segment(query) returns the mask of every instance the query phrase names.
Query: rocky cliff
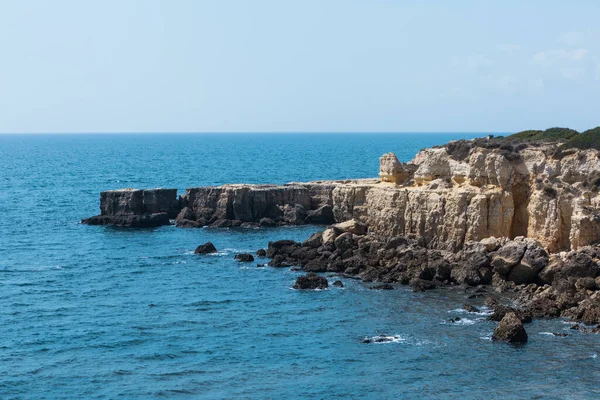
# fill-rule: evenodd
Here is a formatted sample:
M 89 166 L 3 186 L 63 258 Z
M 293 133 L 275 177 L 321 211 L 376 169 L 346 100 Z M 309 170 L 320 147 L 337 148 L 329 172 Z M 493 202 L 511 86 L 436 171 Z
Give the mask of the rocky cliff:
M 132 189 L 123 189 L 102 192 L 100 196 L 100 215 L 88 218 L 81 221 L 82 223 L 92 225 L 110 225 L 126 227 L 155 227 L 170 224 L 170 218 L 175 217 L 180 209 L 179 203 L 176 198 L 177 194 L 177 189 L 152 189 L 148 190 Z
M 326 224 L 354 219 L 366 224 L 372 233 L 383 236 L 414 235 L 421 237 L 429 248 L 457 251 L 468 241 L 479 241 L 487 237 L 510 238 L 521 236 L 535 239 L 550 252 L 575 249 L 600 241 L 600 152 L 592 149 L 557 153 L 558 143 L 540 143 L 513 145 L 492 139 L 478 139 L 471 141 L 452 142 L 447 145 L 420 151 L 412 161 L 406 164 L 400 162 L 392 152 L 381 157 L 379 179 L 293 183 L 285 185 L 231 185 L 191 188 L 177 200 L 175 189 L 110 191 L 101 193 L 101 215 L 83 222 L 127 225 L 130 220 L 124 217 L 136 215 L 131 226 L 136 226 L 139 218 L 146 219 L 160 213 L 161 223 L 166 223 L 164 213 L 173 218 L 178 209 L 177 224 L 184 227 L 214 226 L 218 227 L 259 225 L 268 226 L 310 223 Z

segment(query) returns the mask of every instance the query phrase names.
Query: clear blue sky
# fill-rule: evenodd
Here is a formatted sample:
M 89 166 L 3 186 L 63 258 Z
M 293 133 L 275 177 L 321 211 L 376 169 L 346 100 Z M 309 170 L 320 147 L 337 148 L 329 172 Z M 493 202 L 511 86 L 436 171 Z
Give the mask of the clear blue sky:
M 566 125 L 580 130 L 600 125 L 600 2 L 596 0 L 481 1 L 303 0 L 202 1 L 198 0 L 0 0 L 0 132 L 146 132 L 261 131 L 508 131 Z

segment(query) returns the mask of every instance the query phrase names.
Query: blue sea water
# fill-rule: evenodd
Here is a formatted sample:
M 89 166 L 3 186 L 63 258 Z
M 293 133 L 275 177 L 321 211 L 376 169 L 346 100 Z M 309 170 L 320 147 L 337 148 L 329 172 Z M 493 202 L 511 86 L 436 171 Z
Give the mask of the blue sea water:
M 378 156 L 393 150 L 404 162 L 412 158 L 419 149 L 450 140 L 484 135 L 454 134 L 390 134 L 98 135 L 0 136 L 0 399 L 303 398 L 401 398 L 405 399 L 562 398 L 580 399 L 600 397 L 600 337 L 571 331 L 563 320 L 540 320 L 527 325 L 530 342 L 517 347 L 490 341 L 494 325 L 482 315 L 459 311 L 466 298 L 463 292 L 447 289 L 415 294 L 404 286 L 392 291 L 377 291 L 358 281 L 343 279 L 344 288 L 304 292 L 290 289 L 299 272 L 238 263 L 232 259 L 237 252 L 252 252 L 274 239 L 304 239 L 318 228 L 313 226 L 265 229 L 179 229 L 174 227 L 140 230 L 81 225 L 78 220 L 98 213 L 99 191 L 116 188 L 185 187 L 241 182 L 262 183 L 370 177 L 378 173 Z M 214 256 L 193 255 L 196 245 L 211 240 L 220 251 Z M 365 344 L 361 339 L 378 335 L 395 335 L 393 343 Z M 569 337 L 554 337 L 548 332 L 567 332 Z M 463 319 L 456 324 L 448 321 L 457 315 Z

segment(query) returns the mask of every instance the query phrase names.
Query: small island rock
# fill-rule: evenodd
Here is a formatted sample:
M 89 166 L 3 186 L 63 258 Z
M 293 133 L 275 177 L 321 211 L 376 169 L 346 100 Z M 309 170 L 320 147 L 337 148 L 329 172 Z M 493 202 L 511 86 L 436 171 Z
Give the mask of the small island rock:
M 205 254 L 216 253 L 217 251 L 216 247 L 210 242 L 208 242 L 199 246 L 198 246 L 194 252 L 196 254 Z

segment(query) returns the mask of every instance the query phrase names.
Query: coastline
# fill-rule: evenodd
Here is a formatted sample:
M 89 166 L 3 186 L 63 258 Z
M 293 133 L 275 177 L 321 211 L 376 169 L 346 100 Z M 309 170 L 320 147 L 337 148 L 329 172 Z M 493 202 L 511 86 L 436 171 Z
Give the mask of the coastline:
M 487 137 L 424 149 L 408 164 L 401 163 L 392 152 L 381 157 L 379 179 L 368 179 L 263 185 L 236 184 L 186 189 L 186 194 L 175 199 L 176 189 L 137 190 L 131 189 L 103 192 L 101 196 L 101 214 L 81 222 L 134 227 L 169 225 L 172 217 L 178 227 L 246 228 L 309 224 L 328 225 L 327 229 L 302 242 L 270 243 L 265 252 L 273 267 L 291 266 L 307 272 L 331 272 L 372 282 L 409 284 L 416 290 L 422 291 L 445 285 L 488 286 L 496 293 L 515 293 L 521 308 L 515 309 L 498 304 L 493 313 L 503 316 L 514 311 L 524 322 L 536 318 L 562 316 L 591 325 L 600 323 L 600 304 L 597 299 L 600 248 L 594 245 L 600 241 L 599 195 L 595 182 L 600 173 L 598 150 L 593 149 L 558 153 L 561 142 L 552 141 L 515 143 Z

